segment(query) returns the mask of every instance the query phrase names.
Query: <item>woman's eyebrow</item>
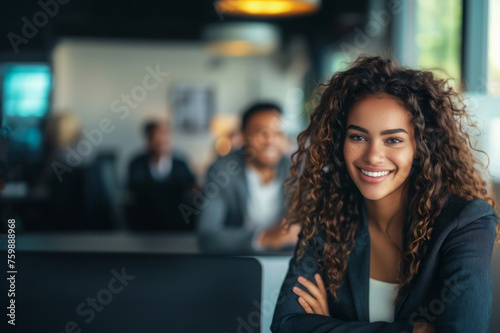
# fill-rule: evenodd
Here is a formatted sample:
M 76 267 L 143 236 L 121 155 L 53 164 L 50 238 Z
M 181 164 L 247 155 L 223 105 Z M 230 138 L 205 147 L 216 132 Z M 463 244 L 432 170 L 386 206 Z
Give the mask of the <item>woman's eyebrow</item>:
M 392 134 L 400 132 L 404 132 L 404 133 L 408 134 L 407 131 L 401 128 L 396 128 L 398 129 L 390 129 L 380 132 L 380 135 L 385 135 Z M 347 128 L 348 129 L 352 129 L 356 130 L 369 134 L 368 130 L 365 129 L 359 126 L 350 124 Z

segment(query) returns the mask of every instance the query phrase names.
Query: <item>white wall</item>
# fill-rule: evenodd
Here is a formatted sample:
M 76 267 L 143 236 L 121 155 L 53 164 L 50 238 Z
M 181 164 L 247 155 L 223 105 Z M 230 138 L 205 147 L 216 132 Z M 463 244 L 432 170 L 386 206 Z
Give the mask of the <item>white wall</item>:
M 109 133 L 103 135 L 103 143 L 95 145 L 92 154 L 105 149 L 114 149 L 118 154 L 119 180 L 124 181 L 127 163 L 134 153 L 141 149 L 143 143 L 140 131 L 143 118 L 156 114 L 166 114 L 170 112 L 169 95 L 172 85 L 179 82 L 206 83 L 212 84 L 215 90 L 215 112 L 219 114 L 229 114 L 240 113 L 247 104 L 257 99 L 269 98 L 285 104 L 287 108 L 299 110 L 300 106 L 287 103 L 287 92 L 300 90 L 304 73 L 303 68 L 297 71 L 297 66 L 284 67 L 279 65 L 279 56 L 239 58 L 225 58 L 218 62 L 214 61 L 214 57 L 206 53 L 203 43 L 168 44 L 164 43 L 102 40 L 87 40 L 67 39 L 59 42 L 53 51 L 54 85 L 54 111 L 73 110 L 81 119 L 83 128 L 88 131 L 99 128 L 99 122 L 104 118 L 109 118 L 114 129 Z M 208 133 L 186 134 L 175 131 L 176 146 L 186 152 L 197 173 L 202 173 L 212 157 L 210 148 L 214 139 Z M 147 97 L 134 108 L 130 108 L 130 113 L 123 119 L 124 114 L 113 112 L 112 103 L 123 94 L 130 94 L 134 87 L 143 85 L 143 77 L 148 74 L 147 66 L 153 69 L 159 66 L 161 72 L 168 72 L 168 76 L 155 88 L 147 92 Z M 117 106 L 126 105 L 122 101 Z

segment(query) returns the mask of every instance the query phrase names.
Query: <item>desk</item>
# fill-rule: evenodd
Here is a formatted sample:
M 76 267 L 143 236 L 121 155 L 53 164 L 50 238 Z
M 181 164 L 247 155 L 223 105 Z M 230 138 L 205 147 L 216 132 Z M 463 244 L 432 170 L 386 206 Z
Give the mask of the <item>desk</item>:
M 199 253 L 195 235 L 191 233 L 161 234 L 133 234 L 125 232 L 110 232 L 108 233 L 78 233 L 18 234 L 16 238 L 16 249 L 30 251 L 95 251 L 164 253 L 195 254 Z M 270 326 L 278 294 L 287 270 L 291 254 L 281 255 L 264 254 L 255 256 L 262 264 L 262 292 L 261 313 L 262 333 L 270 332 Z M 493 279 L 494 283 L 493 296 L 493 308 L 490 326 L 491 332 L 500 332 L 500 273 L 500 248 L 496 248 L 493 254 Z M 5 250 L 7 245 L 5 237 L 0 240 L 0 249 Z M 246 322 L 248 318 L 243 318 Z
M 292 256 L 281 256 L 277 257 L 273 256 L 257 256 L 256 258 L 261 262 L 263 278 L 262 285 L 261 319 L 262 324 L 261 329 L 262 333 L 270 332 L 270 328 L 275 307 L 281 286 L 288 269 L 289 262 Z
M 31 251 L 58 251 L 115 252 L 162 253 L 179 254 L 199 254 L 196 237 L 193 233 L 170 233 L 166 234 L 158 233 L 101 232 L 80 232 L 76 233 L 29 233 L 16 235 L 16 250 Z M 288 268 L 291 253 L 279 255 L 267 253 L 261 255 L 251 256 L 259 260 L 262 266 L 262 296 L 261 309 L 255 308 L 261 311 L 261 333 L 269 333 L 275 306 L 281 286 Z M 6 237 L 0 239 L 0 250 L 7 249 Z M 253 322 L 247 318 L 250 314 L 241 315 L 244 323 Z

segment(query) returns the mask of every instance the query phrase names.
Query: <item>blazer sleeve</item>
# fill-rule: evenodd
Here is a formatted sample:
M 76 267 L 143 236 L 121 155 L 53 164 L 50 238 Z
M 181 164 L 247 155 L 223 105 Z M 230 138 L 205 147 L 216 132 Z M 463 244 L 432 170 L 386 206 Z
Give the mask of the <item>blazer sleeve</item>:
M 289 268 L 281 288 L 274 313 L 271 327 L 271 331 L 275 333 L 281 332 L 292 333 L 312 332 L 316 333 L 325 332 L 348 333 L 369 333 L 373 332 L 398 333 L 406 333 L 413 332 L 413 327 L 408 320 L 395 321 L 391 323 L 382 321 L 373 322 L 363 321 L 346 321 L 335 317 L 336 314 L 330 312 L 331 317 L 314 314 L 309 314 L 305 312 L 298 302 L 298 296 L 291 290 L 295 286 L 304 289 L 302 285 L 298 283 L 297 279 L 300 275 L 314 283 L 314 275 L 318 273 L 325 279 L 316 260 L 322 255 L 322 248 L 318 246 L 313 246 L 313 242 L 309 244 L 309 248 L 301 259 L 297 260 L 297 251 L 299 244 L 303 237 L 302 231 L 299 236 L 299 241 L 295 249 L 295 254 L 290 261 Z
M 440 278 L 442 284 L 440 297 L 428 304 L 434 315 L 434 321 L 435 332 L 488 332 L 492 308 L 492 256 L 496 227 L 498 220 L 497 215 L 489 215 L 478 219 L 461 228 L 457 228 L 448 234 L 442 246 Z
M 219 194 L 212 196 L 206 196 L 207 200 L 200 212 L 198 223 L 198 243 L 201 250 L 206 253 L 253 253 L 254 249 L 252 244 L 257 228 L 249 229 L 242 227 L 228 227 L 225 224 L 229 209 L 238 209 L 234 207 L 231 208 L 226 198 L 225 188 L 218 186 Z M 205 184 L 219 184 L 213 177 L 220 168 L 212 166 L 207 173 Z

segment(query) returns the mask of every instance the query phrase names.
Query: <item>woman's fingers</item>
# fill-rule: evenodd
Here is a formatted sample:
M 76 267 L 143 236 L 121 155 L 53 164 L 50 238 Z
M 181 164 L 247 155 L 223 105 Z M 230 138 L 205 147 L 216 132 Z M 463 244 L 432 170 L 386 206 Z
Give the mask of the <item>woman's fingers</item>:
M 329 314 L 326 289 L 320 275 L 315 273 L 315 279 L 318 286 L 306 279 L 302 277 L 298 277 L 298 282 L 302 284 L 310 292 L 308 293 L 297 287 L 294 288 L 294 292 L 298 295 L 303 297 L 305 301 L 309 304 L 314 311 L 314 313 L 329 316 Z
M 293 292 L 300 297 L 303 298 L 312 309 L 314 314 L 322 314 L 322 307 L 320 303 L 313 297 L 310 295 L 305 291 L 298 287 L 293 287 Z
M 325 315 L 330 316 L 328 307 L 327 294 L 325 286 L 320 274 L 315 274 L 315 279 L 319 289 L 323 297 L 322 298 L 320 302 L 322 304 L 325 314 Z
M 313 314 L 314 314 L 314 312 L 310 305 L 301 297 L 298 298 L 299 303 L 303 308 L 306 312 L 306 313 Z
M 325 286 L 323 281 L 320 275 L 321 274 L 315 274 L 315 279 L 317 283 L 317 285 L 321 292 L 326 296 L 327 294 Z
M 323 296 L 320 290 L 315 284 L 308 280 L 303 277 L 299 276 L 298 281 L 300 283 L 305 287 L 307 288 L 307 289 L 311 294 L 314 297 L 318 300 L 320 300 Z

